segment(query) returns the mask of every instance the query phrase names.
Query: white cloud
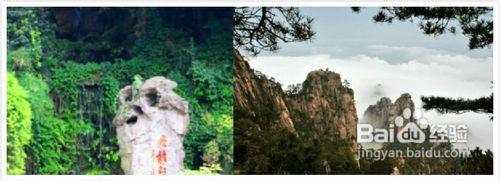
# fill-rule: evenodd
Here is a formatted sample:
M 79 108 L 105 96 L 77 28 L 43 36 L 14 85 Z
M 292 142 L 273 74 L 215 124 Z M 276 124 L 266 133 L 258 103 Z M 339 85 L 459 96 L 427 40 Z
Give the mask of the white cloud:
M 447 53 L 446 51 L 438 50 L 422 47 L 411 47 L 397 46 L 377 45 L 371 45 L 367 47 L 369 51 L 372 55 L 387 55 L 385 54 L 393 55 L 397 54 L 405 57 L 412 58 L 421 56 L 423 54 L 438 54 Z
M 477 58 L 464 55 L 450 54 L 449 52 L 417 47 L 403 47 L 371 46 L 386 54 L 393 52 L 407 54 L 409 61 L 397 64 L 391 63 L 375 56 L 359 55 L 340 59 L 325 54 L 309 56 L 263 56 L 254 58 L 250 62 L 251 67 L 273 77 L 285 86 L 303 82 L 310 71 L 327 68 L 340 74 L 342 78 L 348 80 L 355 92 L 358 116 L 361 117 L 365 109 L 383 96 L 389 97 L 394 101 L 403 93 L 407 92 L 411 94 L 413 99 L 417 106 L 421 105 L 420 96 L 439 95 L 439 96 L 473 98 L 490 95 L 492 91 L 490 82 L 493 78 L 492 58 Z M 430 121 L 466 123 L 472 127 L 469 146 L 479 146 L 486 148 L 492 148 L 492 124 L 487 115 L 474 113 L 470 113 L 462 115 L 440 115 L 432 111 L 427 113 Z

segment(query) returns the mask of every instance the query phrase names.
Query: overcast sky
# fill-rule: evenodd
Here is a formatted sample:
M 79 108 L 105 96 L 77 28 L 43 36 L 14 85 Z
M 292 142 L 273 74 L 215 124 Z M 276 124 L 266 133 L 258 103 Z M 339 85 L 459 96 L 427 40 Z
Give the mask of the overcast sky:
M 354 90 L 358 115 L 360 119 L 366 108 L 384 96 L 394 101 L 405 92 L 410 93 L 417 107 L 421 106 L 420 96 L 439 95 L 439 96 L 473 98 L 490 95 L 492 91 L 490 82 L 493 78 L 492 49 L 469 50 L 467 46 L 469 40 L 461 34 L 454 35 L 450 34 L 437 37 L 425 35 L 418 29 L 417 24 L 406 22 L 395 22 L 391 24 L 375 24 L 371 17 L 377 12 L 377 8 L 363 8 L 359 14 L 353 12 L 348 8 L 302 8 L 302 13 L 315 19 L 313 29 L 317 32 L 317 36 L 310 42 L 282 44 L 282 49 L 277 52 L 261 54 L 257 57 L 248 57 L 251 67 L 273 77 L 285 87 L 290 84 L 300 83 L 304 81 L 308 72 L 322 68 L 327 68 L 340 74 L 343 79 L 347 79 Z M 424 116 L 432 123 L 443 124 L 455 123 L 469 125 L 469 147 L 479 146 L 483 148 L 492 148 L 492 123 L 486 114 L 469 113 L 458 115 L 451 114 L 441 115 L 434 111 L 424 112 Z

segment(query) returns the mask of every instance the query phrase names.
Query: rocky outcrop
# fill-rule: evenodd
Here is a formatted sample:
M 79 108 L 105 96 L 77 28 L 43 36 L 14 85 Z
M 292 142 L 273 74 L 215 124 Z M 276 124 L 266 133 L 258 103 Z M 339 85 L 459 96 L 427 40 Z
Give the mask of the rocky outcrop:
M 235 126 L 237 130 L 239 120 L 245 119 L 250 120 L 258 125 L 260 129 L 284 128 L 298 136 L 309 137 L 312 139 L 324 139 L 332 141 L 336 141 L 340 139 L 344 140 L 356 147 L 356 126 L 358 122 L 354 99 L 353 90 L 343 85 L 342 84 L 340 75 L 334 72 L 326 70 L 319 70 L 310 72 L 302 85 L 302 89 L 296 93 L 292 94 L 285 94 L 280 84 L 275 82 L 263 75 L 251 69 L 249 65 L 237 51 L 234 52 L 234 88 Z
M 188 104 L 185 100 L 177 95 L 173 90 L 177 84 L 163 77 L 154 77 L 147 80 L 143 83 L 139 81 L 122 89 L 119 95 L 119 109 L 112 123 L 116 126 L 122 168 L 126 174 L 131 174 L 148 175 L 146 174 L 160 175 L 177 173 L 183 171 L 184 154 L 183 143 L 184 137 L 189 123 Z
M 360 146 L 356 141 L 358 120 L 353 91 L 347 82 L 343 82 L 339 74 L 328 70 L 318 70 L 310 72 L 302 84 L 291 86 L 289 90 L 283 91 L 280 84 L 252 69 L 236 50 L 234 56 L 234 129 L 235 159 L 235 173 L 250 174 L 335 174 L 358 173 L 363 165 L 356 154 Z
M 234 76 L 234 94 L 235 120 L 242 118 L 251 120 L 262 127 L 267 127 L 269 130 L 269 126 L 273 128 L 284 128 L 291 132 L 295 132 L 295 128 L 289 112 L 285 102 L 285 95 L 280 85 L 270 80 L 264 76 L 256 74 L 250 67 L 249 65 L 238 52 L 234 49 L 234 64 L 233 68 Z
M 326 70 L 317 70 L 309 73 L 306 79 L 302 84 L 302 88 L 298 93 L 287 96 L 287 104 L 291 112 L 294 123 L 304 135 L 310 134 L 313 138 L 325 138 L 334 141 L 338 139 L 345 140 L 355 146 L 356 142 L 356 128 L 358 121 L 354 99 L 353 90 L 343 85 L 342 84 L 340 75 L 334 72 Z
M 376 128 L 388 128 L 390 124 L 395 124 L 394 122 L 398 116 L 403 116 L 405 109 L 410 108 L 412 116 L 408 120 L 404 120 L 403 126 L 410 123 L 410 122 L 417 123 L 417 120 L 413 117 L 416 109 L 411 97 L 409 93 L 403 93 L 393 104 L 390 99 L 386 97 L 381 98 L 377 103 L 368 107 L 364 113 L 362 122 L 370 124 Z M 453 161 L 449 159 L 437 158 L 416 157 L 414 158 L 392 157 L 390 159 L 393 165 L 392 174 L 396 175 L 403 174 L 438 174 L 447 173 L 453 169 Z M 407 151 L 407 149 L 414 150 L 420 150 L 423 148 L 428 149 L 432 147 L 435 150 L 449 150 L 452 146 L 448 143 L 436 143 L 432 144 L 424 143 L 404 143 L 396 141 L 392 143 L 386 143 L 379 149 Z M 397 133 L 399 128 L 396 125 L 395 132 Z M 425 129 L 425 134 L 429 134 L 427 129 Z
M 370 106 L 366 109 L 360 122 L 370 124 L 375 128 L 388 128 L 389 124 L 393 123 L 397 116 L 401 116 L 405 108 L 409 108 L 412 112 L 416 109 L 409 93 L 403 93 L 393 104 L 390 98 L 384 97 L 379 100 L 376 104 Z

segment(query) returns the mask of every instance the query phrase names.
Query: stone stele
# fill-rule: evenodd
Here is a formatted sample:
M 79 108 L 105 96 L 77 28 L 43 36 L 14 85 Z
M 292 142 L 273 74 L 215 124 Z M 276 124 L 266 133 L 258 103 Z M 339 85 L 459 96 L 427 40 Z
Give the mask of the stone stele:
M 147 175 L 162 175 L 179 173 L 183 171 L 183 163 L 185 155 L 183 147 L 183 140 L 189 123 L 188 102 L 172 91 L 177 85 L 176 83 L 163 77 L 159 76 L 148 79 L 143 83 L 126 86 L 119 91 L 119 108 L 113 122 L 116 127 L 122 168 L 126 174 Z

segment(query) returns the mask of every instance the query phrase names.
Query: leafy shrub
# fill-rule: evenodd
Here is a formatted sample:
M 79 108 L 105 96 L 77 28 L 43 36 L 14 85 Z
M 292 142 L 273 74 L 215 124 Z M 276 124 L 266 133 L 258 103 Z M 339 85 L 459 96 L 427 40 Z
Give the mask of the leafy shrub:
M 222 169 L 219 164 L 205 164 L 198 169 L 200 170 L 185 170 L 184 174 L 187 175 L 219 175 L 219 172 L 223 170 Z
M 31 119 L 32 128 L 31 126 L 32 138 L 29 147 L 26 149 L 29 155 L 27 168 L 30 172 L 40 174 L 67 174 L 72 173 L 72 169 L 76 164 L 80 164 L 71 159 L 80 154 L 77 148 L 76 140 L 81 133 L 89 132 L 90 126 L 84 125 L 84 122 L 76 120 L 62 120 L 54 117 L 54 106 L 49 94 L 50 88 L 43 80 L 28 73 L 20 75 L 19 82 L 29 92 L 29 96 L 28 100 L 31 105 L 32 116 Z
M 33 71 L 33 64 L 35 61 L 31 54 L 31 51 L 27 49 L 24 47 L 18 49 L 13 51 L 9 51 L 8 59 L 9 65 L 9 70 L 21 72 L 28 71 Z
M 14 74 L 8 72 L 7 77 L 7 140 L 7 158 L 8 162 L 7 167 L 7 174 L 25 174 L 25 160 L 27 156 L 24 150 L 29 143 L 32 136 L 31 133 L 31 122 L 30 120 L 32 115 L 29 102 L 27 100 L 28 94 L 19 84 Z
M 9 49 L 14 49 L 23 48 L 29 51 L 30 58 L 33 68 L 39 68 L 43 65 L 42 62 L 42 57 L 44 53 L 44 46 L 48 44 L 48 39 L 52 38 L 54 34 L 53 31 L 53 24 L 49 22 L 49 18 L 47 17 L 51 14 L 44 8 L 10 8 L 8 12 L 7 11 L 8 16 L 7 31 L 9 38 L 8 45 Z M 24 53 L 28 53 L 26 50 Z
M 36 119 L 41 120 L 52 117 L 53 116 L 54 108 L 53 102 L 50 98 L 49 93 L 50 89 L 48 85 L 41 79 L 37 77 L 30 73 L 26 73 L 20 75 L 18 79 L 19 83 L 29 94 L 28 100 L 31 105 L 32 119 Z
M 34 156 L 33 162 L 36 166 L 33 171 L 38 174 L 66 174 L 71 173 L 74 162 L 73 157 L 76 153 L 75 134 L 68 134 L 69 130 L 75 128 L 64 121 L 53 117 L 51 118 L 45 119 L 35 125 L 33 131 L 36 131 L 31 146 L 32 155 Z

